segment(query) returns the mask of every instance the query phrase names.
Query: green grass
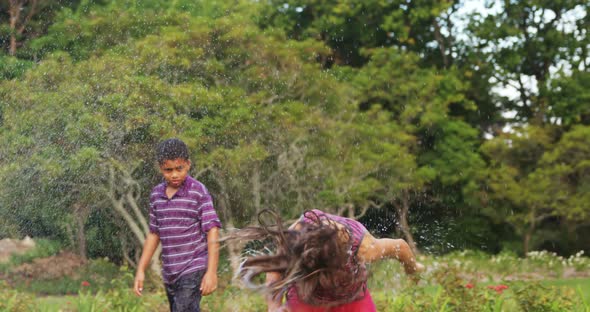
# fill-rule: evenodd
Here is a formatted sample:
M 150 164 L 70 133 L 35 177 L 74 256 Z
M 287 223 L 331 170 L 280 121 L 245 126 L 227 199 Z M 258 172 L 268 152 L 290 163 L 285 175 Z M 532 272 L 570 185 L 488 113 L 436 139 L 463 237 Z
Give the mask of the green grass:
M 231 311 L 242 311 L 246 312 L 265 311 L 264 301 L 262 295 L 231 287 L 226 287 L 223 292 L 217 292 L 210 296 L 203 299 L 202 306 L 204 312 Z M 40 309 L 37 311 L 51 312 L 64 311 L 75 311 L 79 298 L 74 295 L 68 295 L 66 296 L 43 296 L 35 298 L 35 305 Z M 584 296 L 587 303 L 590 299 L 590 278 L 584 279 L 571 279 L 549 280 L 542 281 L 541 284 L 548 286 L 554 286 L 560 288 L 568 288 L 576 290 L 578 296 Z M 396 296 L 402 295 L 398 290 L 386 289 L 370 289 L 374 299 L 378 306 L 386 306 L 397 299 Z M 501 304 L 501 311 L 521 311 L 510 288 L 503 293 L 505 299 Z M 425 293 L 428 298 L 435 300 L 443 290 L 442 286 L 438 285 L 421 284 L 416 287 L 420 289 Z M 147 294 L 142 300 L 149 302 L 159 302 L 159 308 L 166 310 L 164 293 L 156 293 L 154 294 Z M 490 284 L 482 284 L 476 286 L 484 288 Z M 442 307 L 444 303 L 442 300 L 437 303 Z M 495 296 L 494 291 L 490 289 L 490 295 Z M 577 310 L 581 312 L 589 312 L 582 310 Z M 399 287 L 407 287 L 408 285 Z
M 111 286 L 111 281 L 119 277 L 121 273 L 119 267 L 103 259 L 95 259 L 90 261 L 84 266 L 72 271 L 72 276 L 68 276 L 46 279 L 17 279 L 13 281 L 13 287 L 19 291 L 35 293 L 41 295 L 59 295 L 76 294 L 82 287 L 82 282 L 89 282 L 94 291 L 101 290 L 108 290 Z
M 369 288 L 380 312 L 417 311 L 433 312 L 452 311 L 511 311 L 561 311 L 590 312 L 590 278 L 555 278 L 543 272 L 557 272 L 548 269 L 555 268 L 563 270 L 566 266 L 573 267 L 572 263 L 581 268 L 578 272 L 586 272 L 590 258 L 579 257 L 569 262 L 549 254 L 543 254 L 532 259 L 523 259 L 509 255 L 491 256 L 478 252 L 465 252 L 438 257 L 423 256 L 419 259 L 429 267 L 421 282 L 416 286 L 406 277 L 400 264 L 395 261 L 385 261 L 369 266 Z M 151 280 L 143 298 L 139 299 L 130 292 L 134 273 L 129 268 L 118 268 L 106 260 L 93 260 L 79 271 L 76 278 L 66 277 L 56 280 L 22 283 L 17 283 L 18 287 L 8 288 L 0 286 L 0 312 L 20 310 L 2 308 L 2 302 L 10 301 L 29 307 L 27 311 L 57 312 L 90 311 L 167 311 L 167 301 L 159 279 Z M 249 312 L 265 311 L 265 303 L 262 295 L 230 285 L 231 272 L 222 264 L 219 279 L 219 289 L 213 295 L 203 298 L 201 306 L 204 312 L 234 311 Z M 501 295 L 487 286 L 503 284 L 510 286 Z M 543 280 L 510 280 L 526 277 L 528 273 Z M 80 287 L 80 280 L 89 281 L 91 285 L 87 287 Z M 24 299 L 15 302 L 15 293 Z M 474 288 L 466 288 L 467 283 L 474 283 Z M 83 291 L 82 296 L 75 295 L 79 290 Z M 508 273 L 498 274 L 506 268 Z M 21 263 L 22 258 L 12 263 Z
M 574 279 L 567 279 L 545 280 L 541 283 L 551 286 L 562 287 L 568 287 L 577 290 L 579 295 L 584 299 L 586 303 L 590 304 L 590 278 L 578 278 Z
M 62 311 L 65 309 L 72 309 L 77 299 L 77 296 L 68 295 L 66 296 L 47 296 L 37 297 L 35 300 L 35 305 L 39 311 L 48 312 L 53 312 Z

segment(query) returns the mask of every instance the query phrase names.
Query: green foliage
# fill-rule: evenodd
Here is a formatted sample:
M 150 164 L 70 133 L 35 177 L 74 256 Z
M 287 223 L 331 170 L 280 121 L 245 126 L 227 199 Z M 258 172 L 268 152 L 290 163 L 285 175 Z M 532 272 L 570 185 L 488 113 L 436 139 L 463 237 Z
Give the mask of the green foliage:
M 362 66 L 367 60 L 361 51 L 365 49 L 394 46 L 426 54 L 428 59 L 434 60 L 437 64 L 444 65 L 437 48 L 432 45 L 441 38 L 440 29 L 433 30 L 433 23 L 440 27 L 436 19 L 448 9 L 456 5 L 455 1 L 361 1 L 339 0 L 320 1 L 298 0 L 273 0 L 266 3 L 262 10 L 262 18 L 258 18 L 258 22 L 263 28 L 270 27 L 276 27 L 282 29 L 292 38 L 300 40 L 311 38 L 323 41 L 332 48 L 334 52 L 331 60 L 324 60 L 330 63 L 343 64 L 357 66 Z
M 253 193 L 248 179 L 234 179 L 235 176 L 250 177 L 262 170 L 262 183 L 284 186 L 301 185 L 311 173 L 294 171 L 294 181 L 284 181 L 290 177 L 274 174 L 292 142 L 302 138 L 301 143 L 314 144 L 313 138 L 305 136 L 310 130 L 330 119 L 330 114 L 353 105 L 352 100 L 342 101 L 348 93 L 344 86 L 322 72 L 311 60 L 326 48 L 311 42 L 288 42 L 279 35 L 262 33 L 247 19 L 239 15 L 218 18 L 194 17 L 171 9 L 164 18 L 175 20 L 162 27 L 157 20 L 135 32 L 126 22 L 141 24 L 140 12 L 152 10 L 145 7 L 133 7 L 117 21 L 103 17 L 119 7 L 114 2 L 106 6 L 89 6 L 91 17 L 96 11 L 96 22 L 106 23 L 93 26 L 106 34 L 127 34 L 109 23 L 121 23 L 120 28 L 131 28 L 129 41 L 118 39 L 98 44 L 101 48 L 91 49 L 84 42 L 95 44 L 97 33 L 88 29 L 89 40 L 73 40 L 81 50 L 67 48 L 68 43 L 56 48 L 66 50 L 50 54 L 18 81 L 9 81 L 1 85 L 5 134 L 0 139 L 7 148 L 3 158 L 3 183 L 12 190 L 1 195 L 4 213 L 18 225 L 18 230 L 42 236 L 51 233 L 72 247 L 81 246 L 97 223 L 88 223 L 88 216 L 108 215 L 97 210 L 111 210 L 114 197 L 111 172 L 130 175 L 130 185 L 145 193 L 158 178 L 151 161 L 154 143 L 165 137 L 178 136 L 186 141 L 196 159 L 197 168 L 209 168 L 201 177 L 217 196 L 231 205 L 220 209 L 223 216 L 241 215 L 241 222 L 246 222 L 263 203 L 252 204 L 251 198 L 263 198 L 267 207 L 290 207 L 282 204 L 295 199 L 301 207 L 309 207 L 314 198 L 303 199 L 260 188 L 271 195 Z M 40 191 L 25 197 L 25 203 L 15 203 L 11 197 L 32 188 Z M 89 22 L 87 12 L 64 11 L 64 18 L 75 18 Z M 114 233 L 122 225 L 112 218 L 102 219 Z M 25 168 L 28 174 L 24 180 L 16 174 Z M 118 257 L 117 250 L 110 250 L 108 256 Z M 140 196 L 140 204 L 145 204 L 148 196 Z M 280 170 L 297 170 L 287 165 Z M 307 153 L 295 161 L 305 161 Z M 104 242 L 119 248 L 116 242 Z
M 14 52 L 14 56 L 21 58 L 21 59 L 7 67 L 1 66 L 0 77 L 10 79 L 18 76 L 22 71 L 22 66 L 29 67 L 31 62 L 36 59 L 35 53 L 28 48 L 31 41 L 45 34 L 54 21 L 56 15 L 64 8 L 75 8 L 80 2 L 80 0 L 57 0 L 55 1 L 15 1 L 11 2 L 3 1 L 0 5 L 0 47 L 3 52 Z M 14 36 L 15 44 L 15 51 L 11 51 L 11 37 Z M 11 15 L 11 7 L 13 12 L 17 12 L 17 15 Z M 0 61 L 5 56 L 0 52 Z M 12 78 L 7 74 L 14 75 Z
M 573 125 L 577 124 L 590 125 L 590 107 L 588 104 L 590 101 L 590 73 L 587 71 L 580 71 L 576 70 L 570 76 L 562 72 L 559 78 L 553 80 L 549 97 L 552 104 L 552 108 L 550 114 L 551 117 L 560 119 L 566 125 Z
M 573 14 L 579 10 L 586 13 L 588 8 L 586 1 L 570 0 L 557 3 L 550 1 L 527 1 L 498 3 L 497 13 L 484 16 L 478 11 L 471 17 L 470 28 L 476 43 L 487 59 L 497 67 L 495 79 L 497 84 L 515 89 L 517 96 L 504 102 L 505 107 L 516 112 L 515 120 L 539 124 L 549 122 L 548 116 L 551 104 L 547 102 L 549 82 L 553 79 L 549 70 L 552 66 L 559 68 L 559 62 L 566 61 L 574 68 L 578 68 L 583 59 L 588 58 L 586 47 L 588 40 L 588 34 L 578 35 L 576 29 L 587 27 L 587 22 L 583 15 Z M 538 86 L 538 91 L 523 85 L 529 78 Z M 574 27 L 563 27 L 565 23 L 575 25 Z M 566 16 L 572 16 L 572 21 L 565 21 Z
M 29 61 L 10 56 L 4 56 L 0 54 L 0 79 L 12 79 L 20 77 L 24 72 L 33 66 L 33 63 Z
M 553 280 L 546 273 L 557 268 L 552 263 L 560 258 L 553 253 L 539 252 L 530 254 L 528 258 L 523 258 L 507 253 L 491 257 L 483 252 L 467 250 L 442 257 L 421 256 L 419 261 L 426 264 L 427 269 L 418 285 L 406 277 L 400 264 L 395 261 L 383 261 L 369 265 L 369 289 L 379 311 L 499 311 L 559 311 L 558 307 L 571 311 L 585 311 L 587 304 L 588 279 Z M 126 267 L 116 268 L 112 273 L 112 265 L 102 259 L 100 263 L 92 263 L 84 270 L 90 272 L 86 277 L 97 275 L 109 280 L 104 288 L 100 288 L 96 282 L 90 280 L 79 284 L 75 296 L 53 297 L 51 301 L 45 296 L 35 298 L 30 289 L 16 291 L 5 284 L 0 290 L 0 311 L 42 310 L 47 311 L 70 310 L 85 311 L 164 311 L 168 309 L 165 295 L 161 287 L 148 289 L 141 298 L 135 296 L 130 289 L 133 278 L 132 272 Z M 220 276 L 219 290 L 201 300 L 201 306 L 204 311 L 266 311 L 264 295 L 229 284 L 232 274 L 223 272 L 224 264 Z M 572 258 L 590 265 L 589 259 L 580 254 Z M 560 266 L 571 268 L 573 262 L 561 258 Z M 503 270 L 519 275 L 501 275 Z M 590 267 L 586 266 L 579 273 L 585 273 Z M 542 276 L 543 280 L 535 281 L 535 276 Z M 14 310 L 7 309 L 9 303 Z M 21 310 L 14 308 L 18 304 Z
M 547 287 L 539 283 L 516 283 L 512 285 L 515 296 L 515 300 L 523 311 L 572 311 L 576 310 L 578 296 L 574 289 L 568 288 Z
M 178 22 L 164 14 L 160 14 L 153 8 L 135 5 L 133 1 L 111 1 L 106 5 L 93 5 L 90 1 L 86 1 L 76 9 L 66 8 L 59 12 L 54 23 L 50 27 L 47 35 L 33 41 L 30 46 L 35 53 L 43 56 L 48 53 L 56 50 L 67 51 L 76 59 L 85 59 L 114 46 L 122 44 L 130 40 L 143 37 L 153 32 L 161 26 Z M 111 16 L 117 16 L 114 20 Z
M 407 230 L 426 237 L 417 241 L 435 252 L 475 245 L 495 252 L 508 247 L 517 250 L 548 246 L 567 254 L 589 246 L 578 239 L 587 231 L 588 203 L 588 99 L 587 50 L 588 5 L 581 0 L 498 2 L 499 9 L 469 15 L 469 30 L 461 35 L 453 24 L 461 1 L 323 1 L 277 0 L 263 2 L 241 1 L 84 0 L 80 1 L 45 1 L 19 38 L 16 57 L 0 56 L 0 232 L 0 236 L 47 237 L 92 256 L 124 262 L 123 249 L 131 255 L 140 247 L 128 225 L 113 215 L 113 203 L 121 193 L 134 194 L 144 217 L 148 190 L 160 180 L 153 164 L 153 147 L 160 139 L 175 136 L 187 141 L 195 164 L 193 173 L 210 188 L 225 224 L 244 226 L 263 208 L 274 208 L 288 219 L 311 207 L 355 215 L 380 206 L 378 213 L 402 218 L 401 205 L 409 211 Z M 9 34 L 7 2 L 0 5 L 0 43 L 6 47 Z M 516 112 L 512 133 L 502 133 L 505 112 Z M 504 97 L 497 94 L 497 87 L 511 89 L 516 96 Z M 518 238 L 526 248 L 514 247 Z
M 18 291 L 13 290 L 7 285 L 5 281 L 0 281 L 0 312 L 10 312 L 29 311 L 34 308 L 33 296 L 26 294 L 19 293 Z
M 105 292 L 112 288 L 113 280 L 122 278 L 118 268 L 113 263 L 100 259 L 90 261 L 88 265 L 72 270 L 70 275 L 66 276 L 50 277 L 21 280 L 16 276 L 10 274 L 10 270 L 7 271 L 7 275 L 12 281 L 14 288 L 24 291 L 28 291 L 48 295 L 61 295 L 76 294 L 81 291 L 98 292 L 100 291 Z
M 127 268 L 122 267 L 119 273 L 116 277 L 111 280 L 108 288 L 96 291 L 95 287 L 92 283 L 82 284 L 75 304 L 77 311 L 104 311 L 102 310 L 131 312 L 142 311 L 150 311 L 159 310 L 166 306 L 165 298 L 157 297 L 145 299 L 138 297 L 129 289 L 129 285 L 132 285 L 134 275 Z

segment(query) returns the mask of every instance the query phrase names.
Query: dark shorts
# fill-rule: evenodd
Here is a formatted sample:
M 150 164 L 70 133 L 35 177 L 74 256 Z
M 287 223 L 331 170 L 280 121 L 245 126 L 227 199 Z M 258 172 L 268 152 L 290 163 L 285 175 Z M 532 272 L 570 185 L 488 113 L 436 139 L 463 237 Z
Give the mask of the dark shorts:
M 200 285 L 205 272 L 205 269 L 180 276 L 178 280 L 171 284 L 165 284 L 166 292 L 170 306 L 170 311 L 175 312 L 200 312 L 200 304 L 201 296 Z

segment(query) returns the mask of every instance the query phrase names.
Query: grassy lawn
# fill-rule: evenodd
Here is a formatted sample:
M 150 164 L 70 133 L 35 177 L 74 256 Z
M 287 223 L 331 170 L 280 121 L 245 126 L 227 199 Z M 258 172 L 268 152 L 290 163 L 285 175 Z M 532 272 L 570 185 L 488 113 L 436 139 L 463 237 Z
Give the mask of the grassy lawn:
M 576 279 L 566 279 L 548 280 L 542 281 L 542 283 L 550 286 L 563 287 L 568 287 L 577 290 L 580 295 L 586 303 L 590 305 L 590 278 L 578 278 Z
M 88 300 L 81 298 L 77 295 L 71 295 L 55 296 L 39 296 L 34 299 L 35 311 L 44 312 L 62 312 L 95 311 L 87 303 Z M 166 300 L 162 294 L 159 295 L 145 295 L 143 299 L 151 308 L 147 309 L 142 308 L 142 304 L 137 304 L 134 310 L 124 310 L 127 311 L 168 311 Z
M 62 296 L 53 296 L 37 297 L 35 300 L 35 304 L 39 309 L 39 311 L 44 311 L 48 312 L 53 311 L 59 311 L 65 309 L 73 309 L 78 298 L 77 296 L 69 295 Z
M 211 296 L 204 299 L 202 303 L 204 311 L 264 311 L 264 303 L 261 295 L 252 293 L 251 292 L 228 288 L 223 292 L 218 292 Z M 49 312 L 66 311 L 78 311 L 79 299 L 77 295 L 66 295 L 64 296 L 41 296 L 35 298 L 35 305 L 38 309 L 37 311 Z M 557 287 L 563 289 L 570 289 L 576 292 L 576 296 L 583 297 L 587 307 L 590 302 L 590 278 L 566 279 L 546 280 L 539 282 L 543 285 L 549 287 Z M 386 305 L 385 301 L 395 299 L 398 292 L 390 289 L 371 289 L 374 299 L 379 304 Z M 503 294 L 504 299 L 501 305 L 501 311 L 520 311 L 516 302 L 511 289 L 509 287 Z M 420 288 L 430 297 L 435 298 L 442 290 L 442 286 L 438 285 L 421 285 L 416 288 Z M 159 309 L 164 312 L 166 308 L 164 294 L 157 295 L 148 295 L 143 299 L 152 302 L 160 302 Z M 486 283 L 477 286 L 480 287 L 486 287 L 494 284 Z M 248 310 L 237 308 L 248 305 Z M 490 294 L 494 295 L 494 291 L 490 291 Z M 138 306 L 142 312 L 143 310 Z
M 563 259 L 549 253 L 540 253 L 533 257 L 521 258 L 506 254 L 490 256 L 479 252 L 466 251 L 443 256 L 424 256 L 419 259 L 427 268 L 419 284 L 415 285 L 406 277 L 400 264 L 395 261 L 385 261 L 369 266 L 370 277 L 368 285 L 379 312 L 420 311 L 429 312 L 458 311 L 484 311 L 488 312 L 505 311 L 561 311 L 590 312 L 590 277 L 586 274 L 590 269 L 590 259 L 586 257 Z M 94 311 L 168 311 L 168 304 L 157 279 L 150 282 L 153 287 L 141 298 L 137 298 L 130 290 L 134 274 L 129 268 L 117 268 L 103 260 L 92 262 L 80 269 L 76 278 L 48 279 L 18 280 L 18 275 L 13 276 L 13 287 L 4 287 L 0 281 L 0 312 L 29 311 L 57 312 Z M 231 275 L 225 266 L 219 278 L 220 283 L 218 291 L 202 300 L 202 312 L 218 312 L 231 311 L 250 312 L 265 311 L 265 303 L 261 294 L 229 285 Z M 566 278 L 556 273 L 568 271 L 570 275 L 575 270 L 573 278 Z M 493 287 L 506 284 L 506 288 L 499 291 Z M 82 286 L 81 281 L 89 281 L 87 286 Z M 83 291 L 81 295 L 75 295 L 79 290 Z

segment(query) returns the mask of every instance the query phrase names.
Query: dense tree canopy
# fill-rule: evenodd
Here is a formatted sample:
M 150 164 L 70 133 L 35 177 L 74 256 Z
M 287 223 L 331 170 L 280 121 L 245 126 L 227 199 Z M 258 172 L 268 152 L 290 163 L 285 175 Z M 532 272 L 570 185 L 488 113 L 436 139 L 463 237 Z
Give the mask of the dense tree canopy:
M 89 257 L 104 256 L 134 264 L 146 233 L 148 191 L 161 180 L 154 163 L 153 147 L 162 139 L 176 136 L 188 142 L 194 166 L 191 174 L 208 185 L 226 227 L 257 223 L 257 213 L 265 208 L 277 209 L 287 220 L 312 207 L 357 218 L 384 235 L 403 235 L 416 250 L 443 252 L 456 248 L 479 248 L 493 252 L 508 249 L 522 253 L 539 248 L 549 248 L 567 254 L 590 246 L 579 238 L 590 232 L 589 145 L 590 99 L 588 3 L 581 1 L 492 1 L 487 10 L 461 17 L 469 20 L 465 30 L 455 26 L 463 1 L 230 1 L 76 1 L 48 2 L 20 1 L 22 13 L 33 12 L 20 34 L 5 23 L 0 33 L 0 185 L 0 238 L 29 235 L 53 238 Z M 3 3 L 0 16 L 9 16 L 9 8 Z

